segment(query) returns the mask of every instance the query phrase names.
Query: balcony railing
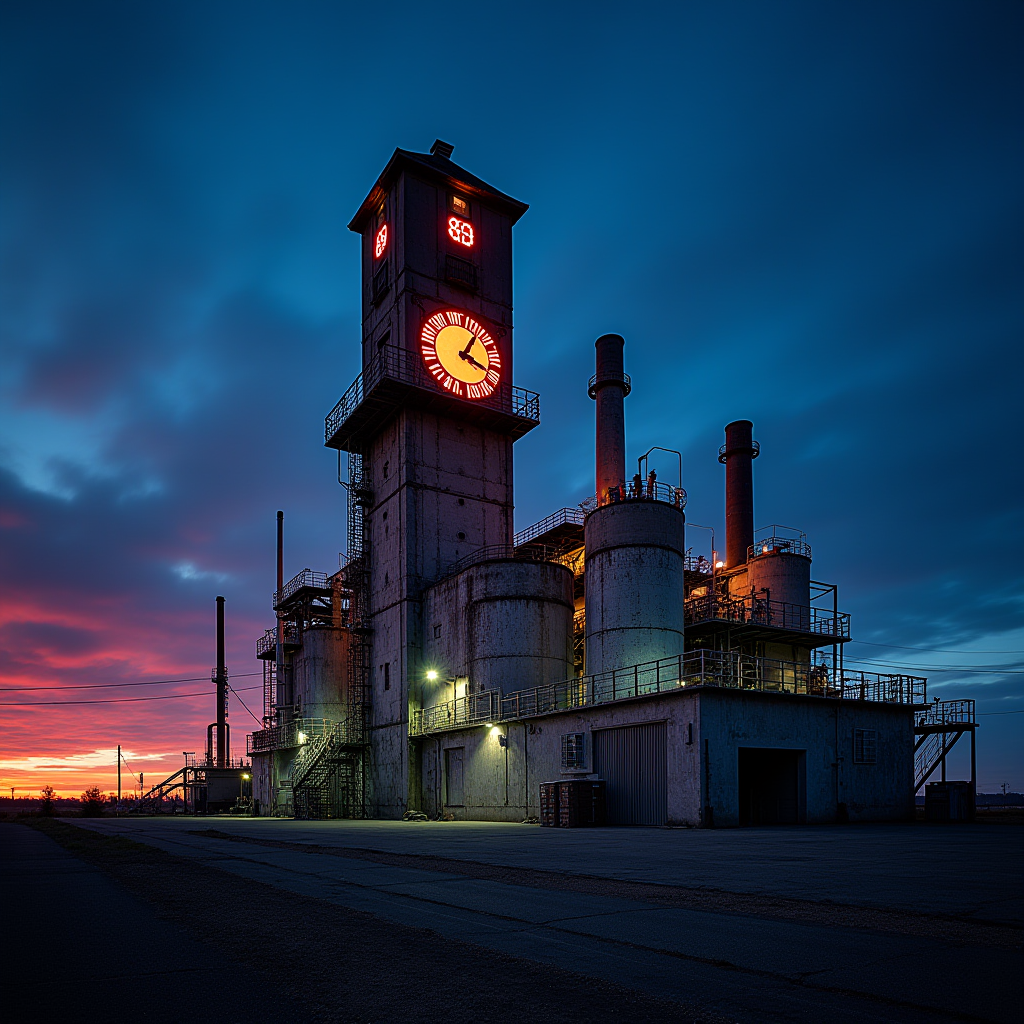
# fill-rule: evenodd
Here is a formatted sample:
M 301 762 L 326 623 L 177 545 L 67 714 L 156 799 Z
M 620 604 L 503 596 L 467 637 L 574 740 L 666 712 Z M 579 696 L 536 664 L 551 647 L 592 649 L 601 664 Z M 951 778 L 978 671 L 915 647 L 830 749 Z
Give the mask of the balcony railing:
M 733 598 L 710 594 L 687 599 L 684 608 L 684 622 L 687 627 L 710 622 L 726 622 L 738 624 L 755 625 L 832 637 L 850 637 L 850 617 L 848 613 L 837 613 L 807 606 L 753 597 Z
M 354 381 L 325 420 L 325 441 L 329 442 L 362 402 L 385 378 L 435 391 L 438 384 L 427 371 L 419 354 L 397 346 L 385 345 L 373 356 L 364 370 Z M 501 389 L 487 398 L 475 400 L 472 404 L 500 410 L 539 423 L 539 394 L 514 385 L 511 389 L 511 408 Z
M 256 641 L 256 656 L 259 660 L 276 651 L 277 633 L 277 626 L 265 631 L 264 635 Z M 299 631 L 296 623 L 288 622 L 284 624 L 283 637 L 283 644 L 295 646 L 299 643 Z
M 275 609 L 302 589 L 312 589 L 327 592 L 332 591 L 331 575 L 321 572 L 316 572 L 306 568 L 301 571 L 284 585 L 279 593 L 275 592 L 273 596 Z
M 756 541 L 754 545 L 748 546 L 747 555 L 748 560 L 767 554 L 794 554 L 811 558 L 811 548 L 804 538 L 781 537 L 773 535 Z
M 247 738 L 247 754 L 252 754 L 299 747 L 330 732 L 336 723 L 326 719 L 307 719 L 299 718 L 287 723 L 251 733 Z
M 568 524 L 583 526 L 585 514 L 581 508 L 563 508 L 516 534 L 514 538 L 514 545 L 517 547 L 528 543 L 537 537 L 561 526 Z
M 688 686 L 703 686 L 914 705 L 922 705 L 926 699 L 926 679 L 919 677 L 858 672 L 832 672 L 824 667 L 726 652 L 700 650 L 648 663 L 529 688 L 501 697 L 497 691 L 487 691 L 414 711 L 409 729 L 415 735 L 481 724 L 515 720 L 618 701 L 673 692 Z
M 590 497 L 581 502 L 579 506 L 586 514 L 601 506 L 623 502 L 646 501 L 656 501 L 672 505 L 681 509 L 685 508 L 687 501 L 686 489 L 655 481 L 641 481 L 609 488 L 606 494 Z
M 569 570 L 574 570 L 574 561 L 570 553 L 565 553 L 561 549 L 538 544 L 527 544 L 522 546 L 506 545 L 492 545 L 481 548 L 448 565 L 444 571 L 435 580 L 440 581 L 458 573 L 471 566 L 491 561 L 506 560 L 537 562 L 550 562 L 566 566 Z

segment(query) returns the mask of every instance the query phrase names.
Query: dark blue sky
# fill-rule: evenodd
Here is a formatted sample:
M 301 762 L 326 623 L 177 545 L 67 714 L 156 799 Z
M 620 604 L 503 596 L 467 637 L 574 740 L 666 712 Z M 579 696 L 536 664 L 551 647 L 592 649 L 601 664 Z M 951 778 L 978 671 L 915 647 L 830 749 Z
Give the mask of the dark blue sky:
M 60 4 L 7 2 L 0 12 L 0 529 L 4 586 L 0 639 L 5 687 L 203 675 L 212 661 L 212 596 L 228 597 L 235 682 L 253 685 L 252 641 L 270 621 L 275 509 L 288 513 L 287 570 L 337 567 L 345 513 L 332 453 L 321 447 L 322 419 L 358 371 L 358 248 L 346 223 L 396 146 L 425 151 L 436 136 L 455 144 L 454 160 L 531 206 L 515 234 L 517 383 L 541 392 L 543 426 L 516 445 L 518 527 L 593 492 L 592 406 L 586 395 L 596 335 L 622 332 L 634 390 L 627 403 L 628 446 L 635 456 L 655 443 L 684 450 L 690 520 L 723 528 L 722 426 L 738 416 L 752 419 L 764 453 L 755 465 L 757 523 L 785 522 L 808 532 L 817 578 L 838 582 L 858 640 L 847 662 L 909 665 L 928 673 L 933 696 L 977 696 L 981 713 L 980 784 L 1024 787 L 1023 710 L 1021 399 L 1024 257 L 1024 7 L 1016 3 L 748 3 L 371 7 L 330 3 Z M 198 743 L 213 702 L 186 700 L 59 710 L 0 709 L 10 741 L 0 776 L 23 779 L 19 756 L 84 757 L 121 739 L 144 758 Z

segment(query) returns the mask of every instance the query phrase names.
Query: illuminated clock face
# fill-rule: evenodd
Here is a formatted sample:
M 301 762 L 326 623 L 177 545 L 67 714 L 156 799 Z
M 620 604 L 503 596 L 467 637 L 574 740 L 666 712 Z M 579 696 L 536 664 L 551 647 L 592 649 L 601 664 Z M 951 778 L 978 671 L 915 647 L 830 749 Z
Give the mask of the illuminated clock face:
M 493 393 L 499 382 L 501 374 L 501 358 L 496 342 L 480 322 L 467 313 L 454 310 L 445 310 L 432 315 L 424 322 L 421 332 L 421 352 L 428 371 L 447 390 L 460 397 L 475 400 L 487 397 Z

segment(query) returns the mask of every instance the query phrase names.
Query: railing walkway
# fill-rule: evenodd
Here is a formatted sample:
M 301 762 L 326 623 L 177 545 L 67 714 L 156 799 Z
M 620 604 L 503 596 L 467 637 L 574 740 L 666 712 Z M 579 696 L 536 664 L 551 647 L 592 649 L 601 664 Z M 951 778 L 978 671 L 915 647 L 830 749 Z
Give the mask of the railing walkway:
M 484 691 L 413 712 L 410 728 L 412 735 L 421 735 L 473 725 L 512 720 L 677 691 L 682 687 L 702 685 L 746 690 L 917 705 L 926 701 L 926 679 L 904 675 L 852 672 L 835 673 L 823 667 L 726 652 L 699 650 L 649 663 L 528 688 L 503 697 L 496 691 Z
M 846 638 L 850 636 L 850 613 L 834 614 L 829 610 L 749 596 L 738 598 L 709 594 L 687 599 L 684 608 L 684 622 L 687 627 L 713 622 L 764 626 L 798 632 Z

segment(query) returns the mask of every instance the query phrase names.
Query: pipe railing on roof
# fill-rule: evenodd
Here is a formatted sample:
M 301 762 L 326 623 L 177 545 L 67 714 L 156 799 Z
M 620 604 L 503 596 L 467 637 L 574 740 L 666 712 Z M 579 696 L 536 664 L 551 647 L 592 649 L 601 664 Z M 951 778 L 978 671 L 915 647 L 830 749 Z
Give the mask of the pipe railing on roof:
M 410 726 L 412 736 L 485 723 L 516 720 L 619 701 L 670 693 L 689 686 L 707 686 L 763 692 L 914 705 L 922 705 L 926 699 L 926 678 L 903 675 L 862 672 L 832 672 L 828 667 L 770 659 L 730 652 L 699 650 L 652 662 L 532 687 L 502 696 L 496 691 L 487 691 L 413 711 Z

